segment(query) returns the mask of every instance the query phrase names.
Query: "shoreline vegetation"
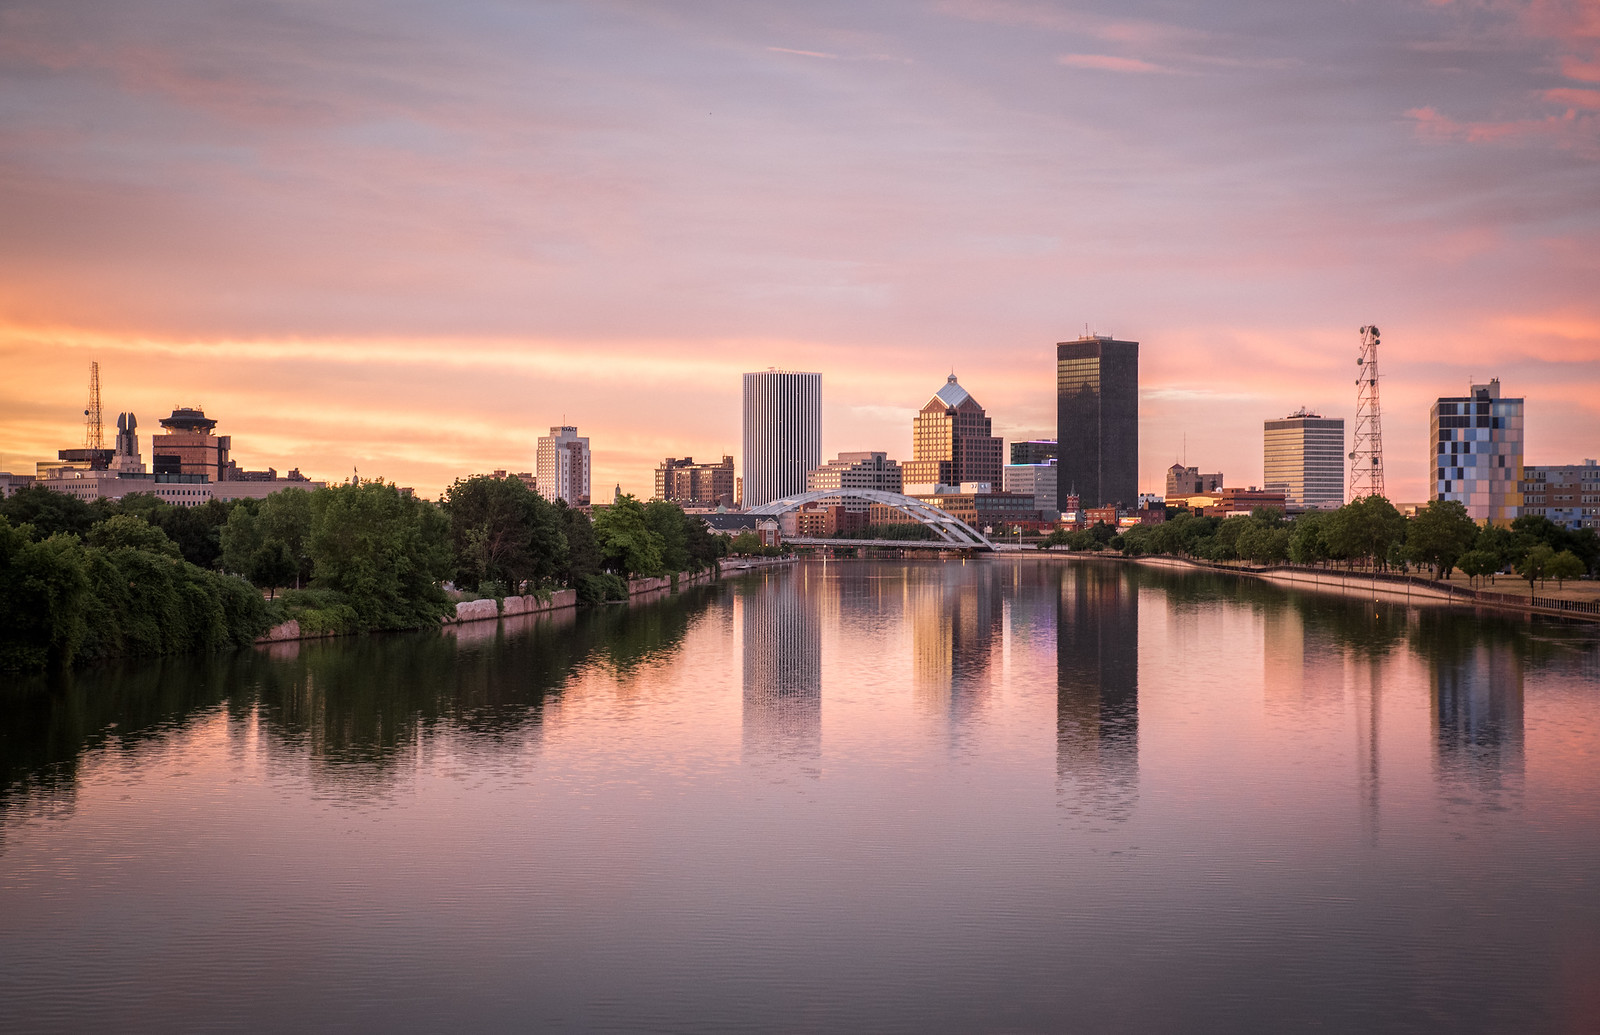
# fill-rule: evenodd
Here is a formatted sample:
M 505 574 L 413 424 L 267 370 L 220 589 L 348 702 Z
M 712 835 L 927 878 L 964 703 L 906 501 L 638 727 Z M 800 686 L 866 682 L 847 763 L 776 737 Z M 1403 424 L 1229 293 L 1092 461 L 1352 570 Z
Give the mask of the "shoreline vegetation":
M 146 494 L 89 503 L 36 486 L 0 502 L 0 672 L 32 672 L 117 658 L 212 652 L 251 645 L 270 630 L 294 620 L 302 637 L 427 628 L 455 618 L 459 601 L 494 600 L 497 613 L 507 597 L 546 600 L 565 590 L 582 606 L 629 598 L 629 581 L 718 574 L 718 560 L 730 553 L 772 555 L 749 536 L 728 541 L 670 503 L 622 498 L 593 517 L 563 503 L 546 501 L 517 478 L 482 476 L 456 481 L 438 503 L 421 500 L 380 479 L 313 490 L 284 489 L 261 500 L 214 501 L 192 508 L 175 507 Z

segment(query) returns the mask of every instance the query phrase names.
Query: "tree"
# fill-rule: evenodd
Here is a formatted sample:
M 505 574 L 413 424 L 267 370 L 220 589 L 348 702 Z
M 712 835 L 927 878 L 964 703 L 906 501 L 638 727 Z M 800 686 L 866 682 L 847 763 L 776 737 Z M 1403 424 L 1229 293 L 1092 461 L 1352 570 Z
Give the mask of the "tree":
M 275 596 L 275 588 L 286 585 L 297 577 L 298 565 L 283 542 L 276 539 L 268 539 L 256 551 L 251 558 L 245 575 L 256 586 L 270 589 L 269 596 Z
M 663 543 L 660 536 L 649 528 L 646 522 L 644 507 L 632 494 L 622 496 L 596 516 L 593 523 L 595 536 L 603 562 L 608 569 L 626 577 L 647 577 L 660 575 L 664 572 L 662 556 Z
M 455 482 L 447 491 L 441 507 L 448 517 L 457 584 L 476 590 L 486 580 L 513 587 L 525 581 L 540 583 L 554 579 L 562 568 L 566 543 L 561 523 L 553 507 L 516 477 L 479 476 Z
M 567 547 L 564 565 L 558 576 L 568 586 L 579 587 L 586 576 L 597 575 L 602 571 L 603 563 L 591 520 L 584 512 L 568 506 L 564 500 L 557 500 L 553 506 L 557 521 L 562 530 Z
M 385 629 L 411 628 L 434 621 L 448 609 L 437 581 L 448 576 L 453 566 L 449 519 L 434 505 L 417 499 L 380 480 L 323 489 L 313 495 L 313 519 L 310 544 L 316 584 L 345 595 L 361 627 Z
M 310 581 L 313 575 L 310 548 L 310 543 L 313 517 L 313 492 L 297 488 L 287 488 L 274 492 L 261 501 L 257 514 L 257 521 L 264 541 L 282 544 L 286 553 L 294 560 L 296 566 L 292 579 L 297 587 Z
M 1461 502 L 1453 500 L 1433 500 L 1418 511 L 1415 517 L 1406 524 L 1405 540 L 1408 554 L 1412 560 L 1433 565 L 1437 578 L 1446 578 L 1462 554 L 1473 548 L 1480 530 Z
M 1309 565 L 1324 562 L 1329 558 L 1329 548 L 1324 536 L 1328 521 L 1328 513 L 1321 511 L 1311 511 L 1298 516 L 1292 524 L 1288 550 L 1290 559 L 1297 564 Z
M 66 533 L 79 536 L 84 536 L 100 517 L 90 505 L 73 496 L 57 492 L 36 484 L 0 501 L 0 517 L 5 517 L 15 529 L 25 524 L 31 527 L 33 538 L 42 540 L 58 533 Z
M 1388 561 L 1391 546 L 1404 540 L 1406 520 L 1385 497 L 1372 495 L 1340 507 L 1329 516 L 1323 533 L 1331 556 L 1346 560 L 1369 559 L 1380 566 Z
M 1518 563 L 1516 569 L 1519 575 L 1529 582 L 1531 601 L 1533 595 L 1534 583 L 1547 577 L 1548 568 L 1556 554 L 1545 544 L 1539 544 L 1528 551 Z
M 1569 550 L 1564 550 L 1551 557 L 1546 566 L 1546 577 L 1556 579 L 1560 588 L 1564 579 L 1581 577 L 1586 571 L 1583 563 L 1576 554 Z
M 14 527 L 0 514 L 0 671 L 21 671 L 71 663 L 86 632 L 82 607 L 89 587 L 82 546 L 71 534 L 63 531 L 41 541 L 33 542 L 31 526 Z
M 176 544 L 160 529 L 151 525 L 143 519 L 129 514 L 120 514 L 104 520 L 90 529 L 87 539 L 90 545 L 109 550 L 122 549 L 141 550 L 178 559 L 181 554 Z
M 675 504 L 661 500 L 653 500 L 643 504 L 643 519 L 646 527 L 661 540 L 661 568 L 667 572 L 687 571 L 691 566 L 691 559 L 688 549 L 689 530 L 684 512 Z
M 1461 555 L 1455 565 L 1473 581 L 1491 575 L 1500 570 L 1501 562 L 1495 553 L 1481 549 L 1472 549 Z

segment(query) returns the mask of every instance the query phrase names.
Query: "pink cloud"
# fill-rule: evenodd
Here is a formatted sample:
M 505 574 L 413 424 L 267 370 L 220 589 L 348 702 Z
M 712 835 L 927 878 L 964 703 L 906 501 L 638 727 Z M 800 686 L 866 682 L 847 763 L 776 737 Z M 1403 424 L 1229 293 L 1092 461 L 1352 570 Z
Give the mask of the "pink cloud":
M 1057 58 L 1060 64 L 1070 67 L 1120 73 L 1149 74 L 1170 74 L 1171 70 L 1139 59 L 1099 54 L 1066 54 Z

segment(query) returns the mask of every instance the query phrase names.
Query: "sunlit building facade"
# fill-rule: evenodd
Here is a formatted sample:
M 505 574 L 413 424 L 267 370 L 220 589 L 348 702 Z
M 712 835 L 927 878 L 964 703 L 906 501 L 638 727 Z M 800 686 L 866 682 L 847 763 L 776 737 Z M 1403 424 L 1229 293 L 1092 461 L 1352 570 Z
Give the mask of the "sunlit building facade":
M 1263 489 L 1283 492 L 1288 506 L 1297 509 L 1341 506 L 1345 501 L 1345 431 L 1343 418 L 1326 418 L 1303 409 L 1284 418 L 1264 421 Z
M 535 477 L 537 490 L 547 501 L 563 500 L 570 506 L 586 506 L 590 503 L 591 465 L 589 438 L 578 436 L 575 426 L 553 426 L 548 436 L 538 438 L 536 454 Z
M 992 422 L 981 405 L 958 383 L 956 375 L 951 374 L 944 385 L 930 398 L 913 421 L 913 458 L 903 465 L 903 484 L 925 492 L 936 486 L 954 487 L 983 484 L 997 490 L 1003 483 L 1004 447 L 1002 438 L 992 435 Z
M 742 505 L 750 509 L 806 490 L 808 473 L 821 466 L 821 373 L 772 370 L 743 374 L 743 420 Z
M 1460 501 L 1474 520 L 1506 524 L 1520 515 L 1523 496 L 1524 399 L 1502 397 L 1498 378 L 1484 384 L 1473 384 L 1467 397 L 1441 397 L 1430 407 L 1432 499 Z

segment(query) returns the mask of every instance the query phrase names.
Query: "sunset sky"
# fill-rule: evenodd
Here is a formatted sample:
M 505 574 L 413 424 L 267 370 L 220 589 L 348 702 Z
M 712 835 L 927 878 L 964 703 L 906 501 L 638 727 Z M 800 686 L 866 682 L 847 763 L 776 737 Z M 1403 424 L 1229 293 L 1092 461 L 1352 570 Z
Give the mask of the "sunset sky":
M 146 433 L 175 405 L 204 405 L 246 468 L 299 466 L 314 477 L 383 476 L 433 496 L 459 474 L 532 467 L 535 438 L 565 420 L 592 439 L 596 497 L 616 484 L 646 496 L 661 457 L 737 452 L 741 371 L 777 366 L 823 373 L 824 452 L 878 448 L 908 459 L 912 415 L 953 368 L 1007 440 L 1054 435 L 1054 343 L 1092 330 L 1142 342 L 1142 488 L 1157 489 L 1178 454 L 1241 485 L 1261 481 L 1261 421 L 1304 406 L 1354 422 L 1357 327 L 1380 325 L 1390 497 L 1424 499 L 1429 401 L 1493 376 L 1527 401 L 1527 462 L 1562 463 L 1600 455 L 1600 0 L 1450 2 L 1245 0 L 1224 4 L 987 2 L 593 3 L 120 0 L 0 0 L 0 470 L 23 471 L 80 442 L 89 360 L 100 361 L 106 411 L 135 410 Z

